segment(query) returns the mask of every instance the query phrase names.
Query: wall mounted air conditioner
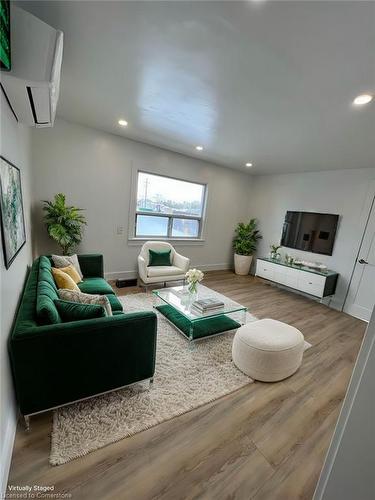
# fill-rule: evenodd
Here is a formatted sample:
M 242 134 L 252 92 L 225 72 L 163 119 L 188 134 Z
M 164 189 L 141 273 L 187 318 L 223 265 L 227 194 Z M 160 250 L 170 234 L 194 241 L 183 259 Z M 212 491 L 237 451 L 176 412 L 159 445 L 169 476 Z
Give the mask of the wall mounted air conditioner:
M 11 56 L 12 66 L 11 71 L 1 71 L 0 81 L 9 102 L 19 122 L 30 126 L 43 127 L 49 127 L 53 126 L 58 101 L 63 48 L 63 33 L 51 27 L 39 19 L 22 9 L 11 4 Z

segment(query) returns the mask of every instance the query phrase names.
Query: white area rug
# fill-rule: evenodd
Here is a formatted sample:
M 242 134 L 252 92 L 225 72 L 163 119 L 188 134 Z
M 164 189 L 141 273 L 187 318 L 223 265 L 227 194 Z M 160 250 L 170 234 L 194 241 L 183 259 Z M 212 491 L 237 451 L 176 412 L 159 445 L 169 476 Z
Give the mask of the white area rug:
M 158 333 L 155 377 L 151 391 L 140 384 L 58 409 L 54 411 L 50 463 L 54 465 L 60 465 L 109 444 L 142 431 L 230 393 L 253 381 L 237 369 L 231 360 L 231 350 L 234 331 L 197 342 L 194 350 L 189 350 L 188 341 L 179 334 L 174 327 L 167 322 L 162 315 L 158 314 Z M 152 309 L 152 295 L 143 293 L 121 297 L 125 311 L 148 310 Z M 248 315 L 247 322 L 254 321 L 255 317 Z

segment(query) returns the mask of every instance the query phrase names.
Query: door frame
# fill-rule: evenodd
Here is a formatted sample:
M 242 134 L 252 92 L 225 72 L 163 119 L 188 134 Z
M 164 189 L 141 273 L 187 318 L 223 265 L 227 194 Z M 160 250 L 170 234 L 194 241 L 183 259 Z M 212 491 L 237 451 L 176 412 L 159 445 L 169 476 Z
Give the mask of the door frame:
M 348 303 L 347 302 L 352 284 L 358 260 L 360 257 L 361 250 L 366 234 L 366 233 L 372 212 L 375 208 L 375 180 L 372 180 L 365 199 L 364 206 L 361 217 L 361 225 L 363 228 L 362 234 L 358 244 L 350 278 L 346 292 L 342 310 L 345 312 L 347 312 Z

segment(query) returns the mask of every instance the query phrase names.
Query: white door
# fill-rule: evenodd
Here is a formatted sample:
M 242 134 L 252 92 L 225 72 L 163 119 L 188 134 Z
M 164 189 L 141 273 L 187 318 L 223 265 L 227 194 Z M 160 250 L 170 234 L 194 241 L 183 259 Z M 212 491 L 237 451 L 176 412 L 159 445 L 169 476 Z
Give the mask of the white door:
M 368 322 L 375 304 L 375 204 L 373 204 L 369 219 L 367 225 L 352 279 L 350 287 L 344 308 L 345 312 Z

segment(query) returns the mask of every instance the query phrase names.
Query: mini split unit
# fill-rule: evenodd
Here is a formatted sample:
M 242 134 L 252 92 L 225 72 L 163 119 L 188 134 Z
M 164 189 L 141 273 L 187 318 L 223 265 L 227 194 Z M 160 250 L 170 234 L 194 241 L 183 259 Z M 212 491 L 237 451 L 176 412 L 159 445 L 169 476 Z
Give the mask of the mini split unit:
M 1 71 L 1 84 L 11 107 L 19 122 L 29 126 L 44 127 L 49 127 L 53 126 L 59 94 L 60 78 L 63 49 L 63 33 L 53 28 L 29 13 L 11 4 L 11 51 L 12 67 L 10 71 Z

